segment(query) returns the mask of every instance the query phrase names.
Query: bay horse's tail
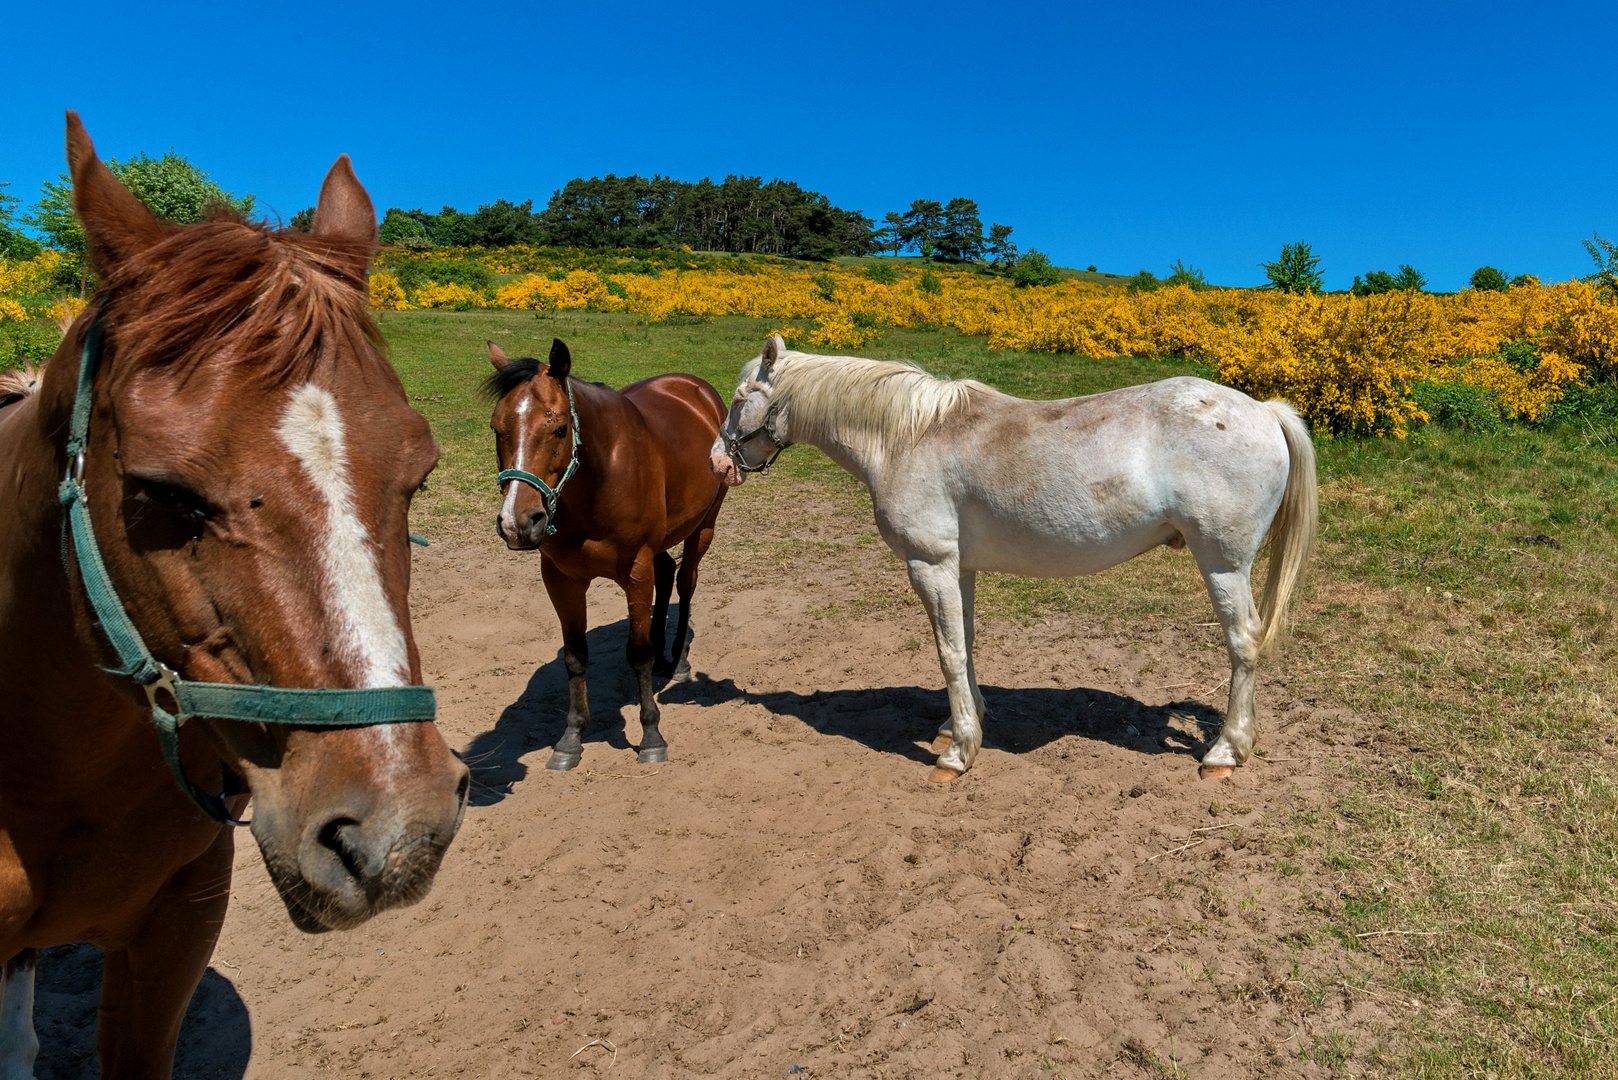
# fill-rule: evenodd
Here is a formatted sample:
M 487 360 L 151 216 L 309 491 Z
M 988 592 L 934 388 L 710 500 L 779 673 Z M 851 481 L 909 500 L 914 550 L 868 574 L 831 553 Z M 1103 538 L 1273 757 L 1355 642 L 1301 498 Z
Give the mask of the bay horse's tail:
M 1266 405 L 1279 423 L 1288 449 L 1289 471 L 1280 506 L 1271 524 L 1269 537 L 1270 551 L 1269 573 L 1260 607 L 1261 627 L 1259 650 L 1261 654 L 1271 653 L 1285 628 L 1289 598 L 1300 582 L 1315 541 L 1318 523 L 1318 496 L 1315 453 L 1308 428 L 1293 408 L 1283 401 L 1271 400 Z

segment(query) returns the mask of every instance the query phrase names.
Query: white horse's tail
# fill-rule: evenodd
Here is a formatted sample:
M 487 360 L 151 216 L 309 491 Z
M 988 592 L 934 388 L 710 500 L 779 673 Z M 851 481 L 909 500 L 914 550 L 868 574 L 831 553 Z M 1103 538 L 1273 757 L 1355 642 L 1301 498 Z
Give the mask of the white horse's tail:
M 1265 403 L 1279 423 L 1288 448 L 1289 472 L 1281 503 L 1270 528 L 1270 560 L 1269 573 L 1260 607 L 1261 627 L 1259 650 L 1261 654 L 1272 652 L 1285 627 L 1290 596 L 1300 582 L 1315 541 L 1318 523 L 1318 496 L 1315 453 L 1307 426 L 1292 407 L 1283 401 L 1272 400 Z

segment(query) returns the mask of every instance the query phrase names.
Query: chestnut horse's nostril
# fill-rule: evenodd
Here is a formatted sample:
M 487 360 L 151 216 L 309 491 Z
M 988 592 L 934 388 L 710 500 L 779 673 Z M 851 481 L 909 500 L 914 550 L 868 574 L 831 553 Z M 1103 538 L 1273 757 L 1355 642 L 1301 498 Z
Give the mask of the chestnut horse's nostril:
M 333 853 L 343 868 L 362 891 L 382 873 L 385 867 L 386 849 L 376 850 L 377 844 L 365 835 L 359 821 L 349 817 L 337 817 L 323 825 L 318 832 L 318 843 Z

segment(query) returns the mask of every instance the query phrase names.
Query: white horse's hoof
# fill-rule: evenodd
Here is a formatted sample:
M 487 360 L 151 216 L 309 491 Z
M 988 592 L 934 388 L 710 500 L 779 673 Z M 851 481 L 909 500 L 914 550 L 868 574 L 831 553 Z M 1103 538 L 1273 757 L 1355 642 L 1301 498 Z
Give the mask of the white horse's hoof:
M 951 783 L 963 775 L 963 771 L 954 769 L 943 765 L 935 767 L 930 779 L 934 784 L 946 785 Z
M 949 733 L 939 733 L 933 741 L 930 748 L 930 752 L 935 756 L 940 756 L 948 750 L 952 743 L 952 735 Z
M 1199 766 L 1199 778 L 1205 780 L 1231 778 L 1235 772 L 1235 767 L 1227 765 L 1209 765 L 1205 764 Z

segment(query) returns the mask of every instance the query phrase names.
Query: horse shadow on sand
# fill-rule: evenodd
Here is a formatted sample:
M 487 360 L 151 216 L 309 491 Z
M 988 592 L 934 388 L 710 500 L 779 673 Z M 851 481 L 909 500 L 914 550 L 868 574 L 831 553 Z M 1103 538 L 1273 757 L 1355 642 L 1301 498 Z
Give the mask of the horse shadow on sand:
M 34 1072 L 35 1080 L 94 1080 L 99 1074 L 95 1051 L 96 1026 L 103 960 L 102 950 L 90 945 L 72 945 L 41 950 L 36 977 L 35 1029 L 41 1045 Z M 172 1075 L 175 1080 L 239 1080 L 245 1073 L 253 1050 L 250 1014 L 233 984 L 213 967 L 208 968 L 193 996 L 183 1022 Z
M 1035 750 L 1064 737 L 1074 735 L 1144 754 L 1173 754 L 1199 759 L 1216 737 L 1223 718 L 1219 711 L 1199 701 L 1183 700 L 1153 707 L 1130 697 L 1092 688 L 1007 687 L 979 684 L 989 709 L 983 732 L 983 747 L 1018 754 Z M 818 691 L 805 694 L 792 691 L 753 692 L 739 687 L 730 679 L 714 680 L 700 672 L 691 682 L 670 687 L 659 697 L 663 702 L 705 704 L 741 701 L 759 705 L 776 715 L 791 716 L 822 733 L 855 741 L 877 752 L 897 754 L 926 765 L 936 761 L 928 746 L 950 713 L 946 690 L 904 686 Z M 1202 737 L 1192 736 L 1170 722 L 1175 717 L 1193 721 Z
M 522 757 L 552 746 L 563 736 L 568 705 L 567 675 L 559 646 L 553 658 L 535 670 L 521 695 L 503 710 L 494 727 L 475 736 L 461 755 L 473 776 L 469 802 L 476 807 L 500 803 L 527 776 L 530 766 Z M 638 716 L 639 685 L 627 662 L 628 620 L 623 619 L 589 629 L 587 636 L 590 664 L 587 678 L 591 721 L 582 738 L 586 746 L 603 743 L 620 750 L 631 747 L 621 713 L 625 705 L 634 706 L 630 716 Z M 670 639 L 677 621 L 679 605 L 671 602 L 668 617 Z M 533 766 L 543 768 L 543 759 L 537 759 Z
M 989 709 L 982 746 L 1013 753 L 1032 751 L 1071 734 L 1143 754 L 1173 754 L 1199 760 L 1218 734 L 1223 714 L 1204 702 L 1186 699 L 1155 707 L 1123 695 L 1093 688 L 1007 687 L 980 685 Z M 935 759 L 926 747 L 949 714 L 947 692 L 910 685 L 800 693 L 786 690 L 755 692 L 697 671 L 691 681 L 664 686 L 658 696 L 662 703 L 710 705 L 739 701 L 760 705 L 773 714 L 793 717 L 818 731 L 930 765 Z M 559 653 L 535 671 L 522 695 L 504 710 L 493 729 L 475 737 L 463 755 L 473 775 L 472 804 L 485 806 L 501 801 L 529 772 L 521 757 L 554 744 L 563 735 L 567 705 L 566 673 Z M 637 685 L 625 659 L 627 619 L 589 630 L 591 723 L 583 740 L 623 749 L 632 747 L 619 712 L 624 705 L 638 705 Z M 701 736 L 675 728 L 664 731 L 672 746 Z M 1200 739 L 1171 724 L 1175 717 L 1193 722 Z M 917 664 L 927 664 L 929 655 L 919 652 Z

